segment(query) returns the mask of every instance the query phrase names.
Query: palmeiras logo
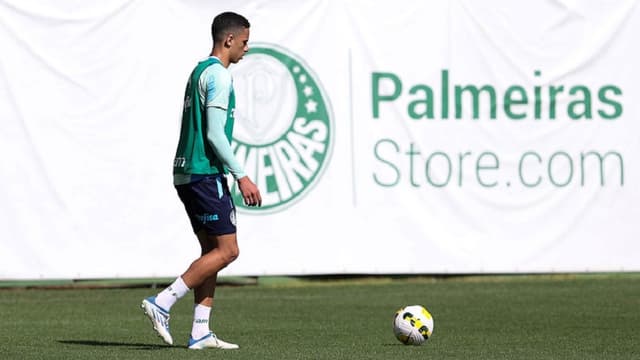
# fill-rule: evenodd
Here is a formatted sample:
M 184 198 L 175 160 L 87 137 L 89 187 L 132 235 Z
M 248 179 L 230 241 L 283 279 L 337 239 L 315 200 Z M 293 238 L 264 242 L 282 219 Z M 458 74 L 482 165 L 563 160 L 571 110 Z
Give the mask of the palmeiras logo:
M 333 116 L 330 103 L 317 77 L 303 60 L 282 47 L 270 44 L 251 44 L 250 50 L 239 63 L 231 67 L 236 97 L 235 122 L 232 146 L 235 156 L 261 191 L 263 202 L 261 208 L 245 206 L 236 184 L 232 190 L 236 205 L 240 211 L 255 212 L 275 212 L 283 210 L 301 199 L 317 184 L 328 164 L 332 149 L 334 134 Z

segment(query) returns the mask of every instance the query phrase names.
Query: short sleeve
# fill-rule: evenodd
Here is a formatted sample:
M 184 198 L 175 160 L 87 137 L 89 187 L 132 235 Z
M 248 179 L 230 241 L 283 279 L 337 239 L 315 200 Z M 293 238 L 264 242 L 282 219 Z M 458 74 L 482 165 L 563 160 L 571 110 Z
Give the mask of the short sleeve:
M 232 84 L 232 80 L 230 72 L 220 64 L 216 64 L 208 67 L 202 74 L 199 81 L 200 101 L 207 107 L 217 107 L 227 110 Z

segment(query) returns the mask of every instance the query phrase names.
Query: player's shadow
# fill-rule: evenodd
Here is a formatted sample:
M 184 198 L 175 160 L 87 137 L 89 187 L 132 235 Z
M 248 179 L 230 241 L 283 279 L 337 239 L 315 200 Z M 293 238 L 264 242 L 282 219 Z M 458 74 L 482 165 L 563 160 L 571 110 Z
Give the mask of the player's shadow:
M 130 348 L 134 350 L 157 350 L 167 348 L 171 348 L 171 345 L 161 344 L 132 343 L 124 342 L 101 341 L 93 340 L 58 340 L 59 343 L 70 345 L 96 346 L 107 347 L 126 347 Z

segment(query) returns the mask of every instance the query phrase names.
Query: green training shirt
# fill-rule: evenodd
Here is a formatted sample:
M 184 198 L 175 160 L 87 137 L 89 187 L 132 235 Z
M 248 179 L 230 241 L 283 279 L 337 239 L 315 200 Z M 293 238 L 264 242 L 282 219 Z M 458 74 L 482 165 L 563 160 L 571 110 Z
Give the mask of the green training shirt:
M 224 134 L 227 141 L 231 144 L 234 122 L 235 97 L 229 73 L 217 58 L 211 57 L 198 63 L 190 75 L 185 92 L 180 136 L 173 167 L 174 184 L 178 185 L 191 182 L 192 175 L 227 174 L 228 170 L 224 165 L 222 161 L 215 153 L 207 137 L 207 125 L 206 114 L 208 105 L 226 110 L 226 121 L 224 125 Z

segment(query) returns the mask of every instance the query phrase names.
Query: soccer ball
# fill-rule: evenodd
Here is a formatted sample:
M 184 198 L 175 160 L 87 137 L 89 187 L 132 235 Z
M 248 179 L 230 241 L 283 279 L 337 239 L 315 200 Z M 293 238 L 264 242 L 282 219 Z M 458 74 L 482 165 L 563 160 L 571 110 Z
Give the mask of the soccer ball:
M 406 345 L 422 345 L 431 336 L 434 328 L 434 324 L 433 317 L 426 308 L 420 305 L 412 305 L 403 307 L 396 311 L 393 321 L 393 330 L 396 337 L 399 341 Z

